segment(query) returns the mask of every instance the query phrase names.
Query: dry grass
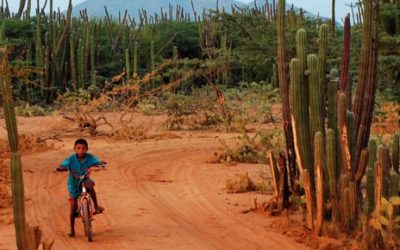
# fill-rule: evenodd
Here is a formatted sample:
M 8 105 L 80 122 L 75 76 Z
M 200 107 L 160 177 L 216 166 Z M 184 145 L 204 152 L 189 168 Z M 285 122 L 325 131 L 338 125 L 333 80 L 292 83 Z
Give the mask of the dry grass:
M 236 178 L 232 180 L 233 179 L 227 179 L 226 182 L 225 188 L 228 194 L 229 193 L 243 193 L 257 190 L 257 188 L 253 181 L 249 176 L 248 173 L 242 174 L 244 173 L 240 174 L 236 174 L 235 176 Z

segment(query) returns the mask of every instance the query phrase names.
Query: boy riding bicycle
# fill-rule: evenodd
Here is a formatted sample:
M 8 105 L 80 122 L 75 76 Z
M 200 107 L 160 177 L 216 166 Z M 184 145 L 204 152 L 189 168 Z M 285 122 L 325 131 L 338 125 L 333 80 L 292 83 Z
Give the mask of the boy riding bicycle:
M 88 144 L 86 140 L 82 139 L 77 139 L 74 144 L 74 149 L 75 153 L 64 160 L 61 164 L 56 170 L 59 171 L 69 171 L 68 185 L 70 206 L 70 231 L 69 236 L 74 238 L 75 234 L 74 225 L 75 219 L 78 215 L 77 210 L 78 208 L 77 199 L 81 194 L 81 190 L 79 184 L 79 176 L 85 174 L 90 167 L 106 163 L 101 161 L 96 157 L 88 153 Z M 86 188 L 92 199 L 94 204 L 95 212 L 93 213 L 102 213 L 104 210 L 104 208 L 98 205 L 96 193 L 94 188 L 95 184 L 93 180 L 89 178 L 84 180 Z

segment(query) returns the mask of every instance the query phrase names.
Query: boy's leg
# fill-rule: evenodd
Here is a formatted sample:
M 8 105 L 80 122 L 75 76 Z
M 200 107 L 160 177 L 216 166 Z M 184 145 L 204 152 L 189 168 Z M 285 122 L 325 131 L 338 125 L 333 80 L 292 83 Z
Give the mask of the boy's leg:
M 74 237 L 75 236 L 75 232 L 74 227 L 75 219 L 77 211 L 77 199 L 75 198 L 71 198 L 69 199 L 70 203 L 70 231 L 69 235 L 70 237 Z
M 94 204 L 95 212 L 96 213 L 101 213 L 104 209 L 104 208 L 98 205 L 97 196 L 94 187 L 95 184 L 93 180 L 89 179 L 85 182 L 85 183 L 87 190 L 91 196 L 92 199 Z

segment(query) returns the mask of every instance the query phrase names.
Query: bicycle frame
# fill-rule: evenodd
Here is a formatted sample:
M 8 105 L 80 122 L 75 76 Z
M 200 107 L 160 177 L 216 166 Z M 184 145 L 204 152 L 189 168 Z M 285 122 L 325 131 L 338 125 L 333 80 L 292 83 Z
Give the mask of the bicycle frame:
M 80 215 L 83 221 L 85 219 L 84 216 L 83 208 L 82 204 L 84 199 L 86 199 L 89 206 L 89 212 L 90 220 L 93 218 L 94 212 L 93 206 L 91 200 L 90 195 L 87 191 L 85 185 L 85 184 L 82 179 L 82 192 L 78 200 L 78 210 Z

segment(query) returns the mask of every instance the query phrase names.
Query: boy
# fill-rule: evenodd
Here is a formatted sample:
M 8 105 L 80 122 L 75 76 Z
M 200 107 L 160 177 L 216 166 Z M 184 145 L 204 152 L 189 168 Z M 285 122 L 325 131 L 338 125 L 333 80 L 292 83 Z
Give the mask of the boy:
M 90 167 L 106 163 L 101 161 L 96 157 L 88 153 L 88 144 L 86 140 L 82 139 L 77 139 L 74 144 L 74 149 L 75 153 L 64 160 L 61 164 L 56 170 L 59 171 L 69 171 L 68 185 L 70 206 L 70 231 L 69 236 L 74 238 L 75 234 L 74 226 L 75 218 L 78 216 L 77 211 L 78 208 L 77 203 L 77 198 L 81 195 L 81 190 L 79 186 L 79 176 L 85 174 Z M 94 213 L 103 213 L 104 208 L 98 205 L 97 200 L 96 193 L 94 189 L 95 182 L 89 178 L 84 180 L 86 185 L 87 190 L 93 200 L 95 211 Z

